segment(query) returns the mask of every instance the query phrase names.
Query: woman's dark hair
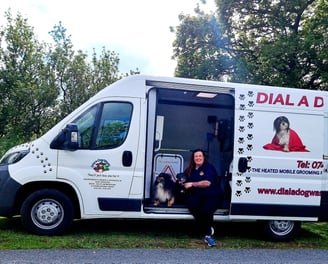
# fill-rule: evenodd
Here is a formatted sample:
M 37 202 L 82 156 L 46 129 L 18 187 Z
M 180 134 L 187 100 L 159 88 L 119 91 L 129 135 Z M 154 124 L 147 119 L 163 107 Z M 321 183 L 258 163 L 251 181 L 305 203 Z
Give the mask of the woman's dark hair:
M 204 158 L 204 163 L 207 162 L 206 155 L 205 156 L 205 151 L 201 149 L 196 149 L 192 151 L 192 155 L 190 157 L 189 163 L 185 171 L 186 175 L 189 176 L 190 176 L 191 172 L 193 169 L 194 167 L 195 169 L 194 154 L 197 152 L 201 152 L 203 154 Z

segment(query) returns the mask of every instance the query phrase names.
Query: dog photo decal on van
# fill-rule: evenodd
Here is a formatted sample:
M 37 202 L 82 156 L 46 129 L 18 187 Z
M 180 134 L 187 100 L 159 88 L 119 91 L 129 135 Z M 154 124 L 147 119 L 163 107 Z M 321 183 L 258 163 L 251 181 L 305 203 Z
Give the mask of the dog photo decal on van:
M 309 150 L 307 150 L 305 145 L 303 145 L 302 141 L 297 132 L 290 128 L 290 123 L 287 117 L 283 116 L 279 116 L 274 120 L 273 125 L 275 134 L 271 142 L 263 146 L 264 149 L 269 150 L 273 150 L 287 152 L 309 152 Z
M 94 162 L 93 162 L 91 166 L 95 172 L 100 172 L 109 171 L 109 169 L 110 165 L 108 161 L 104 159 L 99 159 Z

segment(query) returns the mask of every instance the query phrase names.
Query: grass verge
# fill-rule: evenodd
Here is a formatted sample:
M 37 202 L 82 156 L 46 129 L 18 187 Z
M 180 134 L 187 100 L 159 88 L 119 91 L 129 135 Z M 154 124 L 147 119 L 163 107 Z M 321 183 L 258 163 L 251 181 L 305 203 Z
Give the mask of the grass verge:
M 128 248 L 178 248 L 201 249 L 206 248 L 202 238 L 195 231 L 195 226 L 193 221 L 170 221 L 120 220 L 90 220 L 76 221 L 70 231 L 64 235 L 48 237 L 29 234 L 22 228 L 19 217 L 12 218 L 0 218 L 0 250 L 11 249 L 52 249 L 56 248 L 67 249 Z M 257 223 L 238 223 L 224 222 L 215 224 L 216 231 L 215 236 L 220 247 L 224 248 L 235 249 L 263 248 L 282 249 L 328 249 L 328 223 L 303 223 L 301 232 L 295 240 L 285 243 L 281 243 L 266 241 L 259 231 Z

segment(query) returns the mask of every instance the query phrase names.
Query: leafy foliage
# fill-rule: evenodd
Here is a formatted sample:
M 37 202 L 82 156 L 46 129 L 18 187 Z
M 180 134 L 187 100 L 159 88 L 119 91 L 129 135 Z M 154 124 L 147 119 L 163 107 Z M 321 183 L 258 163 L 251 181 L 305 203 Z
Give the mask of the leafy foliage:
M 187 16 L 182 14 L 179 17 L 181 25 L 177 27 L 176 35 L 176 39 L 173 44 L 174 48 L 174 58 L 179 59 L 175 75 L 191 78 L 215 80 L 222 78 L 231 71 L 231 57 L 226 48 L 229 45 L 228 40 L 224 35 L 224 33 L 218 23 L 217 19 L 212 15 L 205 14 L 198 9 L 198 17 Z
M 187 77 L 223 80 L 228 80 L 240 82 L 328 90 L 327 74 L 328 36 L 327 1 L 321 0 L 295 0 L 285 1 L 279 0 L 275 1 L 241 0 L 215 0 L 217 7 L 217 13 L 206 14 L 198 8 L 195 16 L 180 16 L 180 24 L 176 29 L 176 39 L 174 43 L 174 57 L 178 59 L 178 64 L 175 75 Z
M 0 97 L 0 117 L 1 121 L 0 134 L 0 138 L 10 142 L 20 140 L 27 140 L 38 134 L 42 131 L 42 127 L 48 122 L 47 118 L 47 114 L 49 110 L 54 104 L 57 94 L 54 84 L 54 77 L 47 62 L 43 59 L 46 48 L 46 44 L 38 42 L 32 28 L 27 23 L 26 19 L 19 15 L 14 19 L 9 12 L 6 14 L 8 22 L 7 27 L 1 29 L 0 34 L 2 47 L 0 50 L 0 58 L 1 62 L 0 69 L 0 76 L 1 80 L 0 85 L 1 92 Z
M 128 73 L 118 73 L 119 57 L 115 52 L 106 50 L 104 46 L 99 57 L 95 50 L 89 60 L 88 54 L 80 50 L 75 51 L 70 37 L 61 23 L 55 25 L 50 34 L 53 38 L 54 43 L 39 42 L 32 27 L 28 25 L 28 21 L 19 13 L 14 18 L 9 10 L 4 14 L 8 24 L 0 28 L 0 120 L 0 154 L 12 146 L 38 137 L 51 127 L 57 122 L 96 93 L 101 89 L 128 74 L 136 74 L 139 70 L 132 70 Z

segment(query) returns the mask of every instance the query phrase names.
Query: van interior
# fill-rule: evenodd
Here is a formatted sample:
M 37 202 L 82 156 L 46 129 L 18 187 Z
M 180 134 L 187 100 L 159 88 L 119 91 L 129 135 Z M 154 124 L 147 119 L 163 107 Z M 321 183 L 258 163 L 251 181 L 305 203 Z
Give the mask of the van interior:
M 181 87 L 174 89 L 155 87 L 149 91 L 148 120 L 148 131 L 154 131 L 147 136 L 147 146 L 145 200 L 144 211 L 150 213 L 160 213 L 173 211 L 182 213 L 186 212 L 186 207 L 182 199 L 176 199 L 173 205 L 169 205 L 166 203 L 154 204 L 155 184 L 156 177 L 161 173 L 169 174 L 175 183 L 177 180 L 177 176 L 187 168 L 193 150 L 200 148 L 205 151 L 207 160 L 214 165 L 217 171 L 220 188 L 218 209 L 228 209 L 230 202 L 229 167 L 232 160 L 233 150 L 234 102 L 234 95 L 233 90 L 225 90 L 221 93 L 216 93 L 209 90 L 204 91 L 198 88 L 190 89 L 184 89 Z

